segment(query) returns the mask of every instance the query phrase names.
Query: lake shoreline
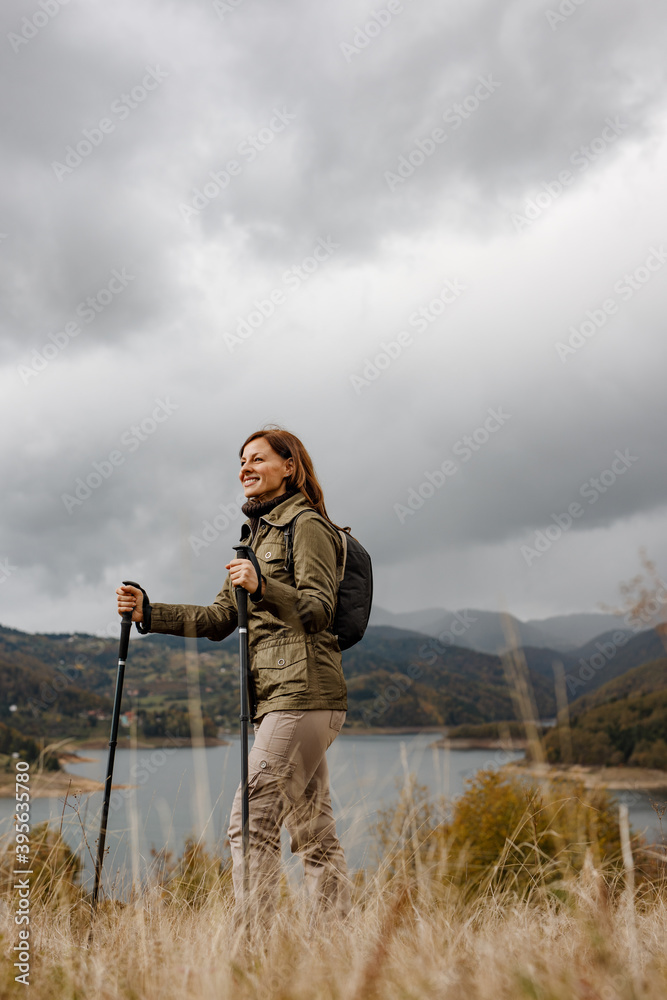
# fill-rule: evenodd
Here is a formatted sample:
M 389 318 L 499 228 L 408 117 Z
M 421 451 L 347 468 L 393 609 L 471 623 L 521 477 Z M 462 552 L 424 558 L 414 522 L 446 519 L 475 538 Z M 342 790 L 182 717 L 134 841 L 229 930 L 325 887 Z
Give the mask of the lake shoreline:
M 104 791 L 104 782 L 75 775 L 65 769 L 67 764 L 79 764 L 96 762 L 96 758 L 85 757 L 77 751 L 86 749 L 99 750 L 108 750 L 109 745 L 108 741 L 97 739 L 78 741 L 73 739 L 63 748 L 57 754 L 61 769 L 57 771 L 29 770 L 30 780 L 28 786 L 31 798 L 54 798 L 65 795 L 89 794 Z M 172 738 L 166 742 L 162 737 L 151 740 L 131 741 L 129 737 L 118 737 L 117 749 L 144 751 L 165 748 L 177 749 L 192 748 L 193 741 L 189 738 Z M 16 793 L 15 775 L 10 772 L 0 772 L 0 798 L 13 798 Z M 207 737 L 204 741 L 204 747 L 217 747 L 231 745 L 229 740 Z M 112 789 L 135 787 L 113 782 Z
M 104 783 L 88 778 L 76 776 L 66 771 L 46 771 L 30 773 L 29 784 L 21 786 L 29 792 L 31 799 L 42 798 L 54 798 L 64 795 L 71 795 L 86 794 L 104 791 Z M 16 793 L 16 784 L 13 775 L 3 773 L 0 777 L 0 798 L 14 798 Z M 123 787 L 113 784 L 114 788 Z
M 641 791 L 667 794 L 667 771 L 618 766 L 614 767 L 575 765 L 568 766 L 533 763 L 522 761 L 511 761 L 502 765 L 505 773 L 539 779 L 579 781 L 588 789 L 603 788 L 612 791 Z M 405 737 L 433 734 L 438 737 L 429 746 L 435 749 L 456 751 L 495 750 L 518 752 L 526 750 L 527 740 L 472 737 L 447 738 L 443 726 L 435 727 L 344 728 L 340 736 L 353 738 L 378 736 Z M 104 791 L 103 783 L 90 778 L 78 777 L 63 769 L 55 772 L 31 772 L 30 788 L 32 797 L 46 798 Z M 73 740 L 57 754 L 61 765 L 88 763 L 95 759 L 83 755 L 80 750 L 108 750 L 108 742 L 101 739 Z M 162 748 L 192 748 L 193 741 L 189 738 L 145 738 L 133 744 L 129 737 L 121 737 L 118 741 L 118 749 L 155 750 Z M 14 776 L 10 773 L 0 774 L 0 798 L 12 798 L 15 794 Z M 206 738 L 203 745 L 207 748 L 229 746 L 238 739 L 239 734 L 227 732 L 229 738 Z M 127 786 L 114 783 L 113 788 L 122 788 Z
M 619 766 L 614 767 L 574 765 L 568 767 L 535 763 L 529 764 L 521 761 L 504 764 L 502 770 L 521 776 L 528 776 L 540 779 L 577 781 L 582 783 L 586 789 L 603 788 L 610 791 L 646 791 L 667 792 L 667 771 Z
M 193 746 L 193 740 L 189 737 L 145 737 L 135 740 L 128 736 L 119 736 L 117 742 L 117 749 L 147 749 L 170 748 L 189 748 Z M 92 749 L 97 750 L 108 749 L 109 740 L 101 738 L 72 740 L 68 746 L 75 749 L 66 751 L 75 753 L 79 750 Z M 226 739 L 217 737 L 205 737 L 202 744 L 195 742 L 196 746 L 213 747 L 230 745 L 230 741 Z M 64 757 L 63 753 L 59 752 L 59 758 Z M 80 762 L 83 758 L 78 757 Z
M 438 749 L 461 750 L 479 749 L 490 750 L 494 749 L 507 750 L 526 750 L 529 742 L 525 739 L 516 738 L 512 739 L 469 737 L 448 738 L 444 737 L 430 745 Z

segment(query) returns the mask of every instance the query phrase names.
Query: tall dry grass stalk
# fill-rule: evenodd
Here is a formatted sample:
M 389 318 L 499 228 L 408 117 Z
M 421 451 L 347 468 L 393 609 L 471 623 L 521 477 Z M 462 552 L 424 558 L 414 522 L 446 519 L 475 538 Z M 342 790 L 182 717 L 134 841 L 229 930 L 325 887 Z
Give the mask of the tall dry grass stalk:
M 501 657 L 507 683 L 514 702 L 516 718 L 523 723 L 531 759 L 538 764 L 545 764 L 546 758 L 537 727 L 538 716 L 526 661 L 514 622 L 509 614 L 503 613 L 501 620 L 507 648 Z

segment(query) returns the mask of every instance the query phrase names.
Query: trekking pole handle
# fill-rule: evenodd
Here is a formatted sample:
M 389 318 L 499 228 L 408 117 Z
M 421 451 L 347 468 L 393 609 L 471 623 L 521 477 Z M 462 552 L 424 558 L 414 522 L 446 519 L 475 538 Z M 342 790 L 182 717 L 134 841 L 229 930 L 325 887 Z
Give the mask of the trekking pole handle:
M 119 660 L 124 662 L 127 660 L 129 645 L 129 641 L 132 624 L 132 611 L 127 611 L 122 613 L 121 618 L 121 632 L 119 654 Z
M 240 544 L 232 547 L 238 554 L 237 558 L 242 559 L 248 559 L 252 564 L 257 576 L 258 586 L 255 592 L 250 595 L 253 600 L 259 600 L 262 592 L 262 575 L 260 567 L 255 554 L 251 547 L 247 545 Z M 236 590 L 243 589 L 237 587 Z
M 147 634 L 150 630 L 151 608 L 150 602 L 147 593 L 140 584 L 130 580 L 124 580 L 122 585 L 134 587 L 142 592 L 143 602 L 142 604 L 143 622 L 135 622 L 137 630 L 140 634 Z

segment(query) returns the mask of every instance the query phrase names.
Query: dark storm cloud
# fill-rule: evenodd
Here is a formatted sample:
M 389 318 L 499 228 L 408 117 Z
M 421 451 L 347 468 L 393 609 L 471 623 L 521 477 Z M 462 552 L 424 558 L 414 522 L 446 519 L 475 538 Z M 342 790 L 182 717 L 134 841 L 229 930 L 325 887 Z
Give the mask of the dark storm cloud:
M 630 4 L 579 11 L 552 31 L 542 9 L 523 3 L 474 5 L 466 12 L 407 3 L 402 13 L 351 58 L 340 50 L 363 29 L 368 11 L 350 3 L 324 12 L 301 3 L 279 8 L 267 4 L 245 4 L 220 20 L 212 3 L 193 10 L 148 4 L 132 7 L 133 33 L 122 18 L 99 8 L 64 7 L 35 37 L 3 61 L 4 168 L 2 218 L 10 236 L 3 337 L 11 342 L 64 319 L 119 266 L 139 272 L 125 300 L 138 328 L 151 330 L 149 318 L 178 301 L 181 290 L 175 256 L 168 252 L 198 234 L 224 240 L 229 226 L 242 230 L 257 254 L 283 255 L 286 244 L 301 252 L 317 236 L 333 232 L 347 254 L 367 254 L 387 233 L 418 231 L 445 217 L 456 227 L 505 225 L 509 207 L 519 208 L 525 193 L 568 166 L 573 153 L 599 136 L 608 117 L 619 124 L 618 141 L 605 155 L 611 161 L 624 143 L 640 141 L 665 96 L 662 53 L 667 27 L 656 4 L 638 11 Z M 233 158 L 242 172 L 186 226 L 177 210 Z M 399 176 L 400 163 L 439 126 L 447 138 L 408 178 Z M 77 167 L 67 167 L 65 154 L 105 119 L 112 129 Z M 275 118 L 275 109 L 290 119 L 264 149 L 246 142 Z M 7 33 L 20 26 L 26 5 L 11 3 L 3 11 Z M 149 73 L 152 89 L 139 102 L 131 96 Z M 95 336 L 110 336 L 101 322 Z
M 639 265 L 664 230 L 664 204 L 646 207 L 629 156 L 655 152 L 664 115 L 666 22 L 659 4 L 580 5 L 562 21 L 547 18 L 549 3 L 428 4 L 406 0 L 387 21 L 370 5 L 245 0 L 228 9 L 215 3 L 66 4 L 34 30 L 24 26 L 41 8 L 12 0 L 2 7 L 0 88 L 3 125 L 0 207 L 2 307 L 0 331 L 5 426 L 15 427 L 3 454 L 4 499 L 0 559 L 8 552 L 20 568 L 2 587 L 17 616 L 30 592 L 99 594 L 119 567 L 149 566 L 176 598 L 186 566 L 198 598 L 216 592 L 235 527 L 198 551 L 191 541 L 237 496 L 237 448 L 250 429 L 274 419 L 302 432 L 318 461 L 332 514 L 366 539 L 381 570 L 399 568 L 433 551 L 520 543 L 579 498 L 582 487 L 628 449 L 637 459 L 575 524 L 572 536 L 660 510 L 667 486 L 661 454 L 664 417 L 659 359 L 665 351 L 657 279 L 619 313 L 606 337 L 562 363 L 553 345 L 602 300 L 626 267 Z M 601 186 L 616 168 L 627 171 L 624 195 L 641 231 L 606 234 L 592 215 L 585 230 L 548 233 L 551 219 L 582 197 L 591 176 Z M 356 394 L 349 381 L 436 291 L 447 277 L 469 286 L 456 311 L 432 323 L 377 381 Z M 222 338 L 278 289 L 285 303 L 232 353 Z M 530 230 L 511 220 L 565 169 L 573 178 Z M 401 522 L 396 511 L 448 457 L 459 460 L 456 473 Z M 500 406 L 512 415 L 465 463 L 452 449 Z M 131 451 L 130 436 L 165 398 L 178 407 Z M 321 239 L 337 244 L 329 259 L 285 283 Z M 81 479 L 84 501 L 66 504 Z M 419 595 L 439 585 L 437 567 Z

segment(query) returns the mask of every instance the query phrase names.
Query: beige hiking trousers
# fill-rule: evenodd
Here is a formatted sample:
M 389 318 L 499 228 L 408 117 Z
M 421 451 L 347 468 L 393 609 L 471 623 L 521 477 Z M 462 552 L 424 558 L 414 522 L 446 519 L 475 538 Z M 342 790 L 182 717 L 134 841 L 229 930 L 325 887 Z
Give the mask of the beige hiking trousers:
M 281 828 L 284 823 L 290 835 L 292 852 L 299 854 L 303 862 L 306 887 L 315 911 L 324 910 L 345 916 L 350 908 L 350 896 L 345 858 L 336 834 L 330 795 L 326 751 L 340 731 L 347 713 L 341 710 L 285 711 L 268 712 L 255 726 L 255 740 L 249 755 L 249 851 L 250 893 L 248 912 L 264 919 L 269 918 L 275 908 L 280 880 Z M 230 817 L 229 838 L 233 867 L 233 882 L 238 911 L 243 906 L 241 792 L 240 785 L 236 793 Z

